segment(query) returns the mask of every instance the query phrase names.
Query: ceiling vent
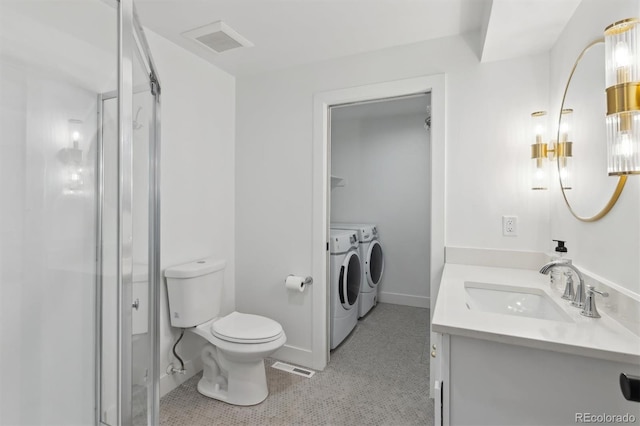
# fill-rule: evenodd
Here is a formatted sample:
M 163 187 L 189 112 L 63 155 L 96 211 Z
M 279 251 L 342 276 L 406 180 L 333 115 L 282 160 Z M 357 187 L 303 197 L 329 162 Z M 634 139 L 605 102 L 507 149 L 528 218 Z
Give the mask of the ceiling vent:
M 182 33 L 183 36 L 192 39 L 217 53 L 221 53 L 227 51 L 243 47 L 252 47 L 254 44 L 243 37 L 222 21 L 219 21 L 188 31 Z

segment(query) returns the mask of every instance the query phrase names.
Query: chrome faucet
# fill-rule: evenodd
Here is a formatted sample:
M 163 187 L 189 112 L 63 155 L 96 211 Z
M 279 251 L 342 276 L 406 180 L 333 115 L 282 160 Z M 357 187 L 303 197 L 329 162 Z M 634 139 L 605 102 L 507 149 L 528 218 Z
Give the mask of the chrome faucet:
M 584 308 L 586 296 L 584 286 L 584 279 L 582 273 L 572 264 L 561 261 L 554 261 L 546 264 L 538 271 L 543 274 L 548 275 L 553 268 L 558 267 L 564 267 L 573 270 L 579 279 L 579 283 L 575 292 L 573 290 L 573 279 L 567 279 L 566 287 L 562 298 L 564 299 L 571 300 L 571 305 L 580 308 Z
M 601 317 L 596 307 L 595 294 L 599 294 L 603 297 L 608 297 L 609 295 L 608 293 L 597 290 L 591 285 L 587 285 L 587 294 L 585 304 L 583 309 L 581 312 L 582 315 L 592 318 L 599 318 Z

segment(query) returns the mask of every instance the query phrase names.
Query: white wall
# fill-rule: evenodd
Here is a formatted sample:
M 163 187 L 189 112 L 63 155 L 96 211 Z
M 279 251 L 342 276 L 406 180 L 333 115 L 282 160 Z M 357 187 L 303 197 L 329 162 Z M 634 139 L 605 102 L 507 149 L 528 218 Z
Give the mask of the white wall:
M 238 310 L 266 315 L 282 323 L 288 337 L 287 345 L 307 354 L 311 346 L 311 292 L 293 296 L 285 292 L 282 283 L 288 273 L 307 274 L 311 271 L 312 235 L 311 222 L 313 207 L 311 202 L 312 180 L 312 105 L 313 93 L 443 72 L 447 73 L 446 245 L 539 251 L 546 249 L 548 210 L 546 194 L 528 190 L 529 142 L 526 138 L 530 113 L 548 104 L 548 56 L 544 55 L 482 65 L 462 37 L 451 37 L 263 74 L 239 77 L 237 83 L 236 186 L 236 298 Z M 504 213 L 518 215 L 520 219 L 520 236 L 515 238 L 501 237 L 501 217 Z
M 569 256 L 579 266 L 635 293 L 640 295 L 640 213 L 640 177 L 630 176 L 618 202 L 607 216 L 599 221 L 592 223 L 580 222 L 569 213 L 557 185 L 552 185 L 551 202 L 550 239 L 565 239 L 569 250 Z M 597 0 L 583 0 L 550 53 L 550 108 L 553 117 L 557 117 L 564 89 L 570 72 L 577 57 L 585 46 L 592 41 L 603 36 L 603 31 L 606 26 L 619 20 L 640 15 L 640 3 L 636 0 L 612 0 L 604 2 Z M 602 200 L 601 207 L 605 204 L 607 200 Z
M 547 104 L 547 81 L 548 55 L 538 55 L 486 64 L 474 64 L 455 74 L 448 80 L 447 143 L 446 204 L 447 208 L 446 245 L 529 251 L 541 251 L 547 248 L 545 232 L 548 226 L 547 197 L 546 192 L 530 190 L 529 170 L 530 144 L 530 113 L 540 109 Z M 518 215 L 519 236 L 515 237 L 503 237 L 501 225 L 502 215 Z
M 429 134 L 424 127 L 428 97 L 423 95 L 422 105 L 412 111 L 397 116 L 393 104 L 407 101 L 400 100 L 334 109 L 332 113 L 331 132 L 331 174 L 346 178 L 345 186 L 331 189 L 331 222 L 358 222 L 375 223 L 379 231 L 385 257 L 385 271 L 379 287 L 379 300 L 425 307 L 429 307 L 429 229 L 430 159 Z M 351 108 L 358 108 L 360 117 L 351 118 L 342 116 L 340 112 Z M 379 110 L 387 110 L 381 116 Z
M 161 168 L 161 226 L 162 268 L 209 256 L 218 259 L 227 259 L 224 300 L 222 306 L 225 314 L 235 309 L 234 278 L 234 171 L 235 82 L 233 77 L 151 32 L 146 30 L 152 54 L 157 67 L 162 87 L 161 138 L 162 159 Z M 167 376 L 164 370 L 171 361 L 178 367 L 177 361 L 170 352 L 180 330 L 170 327 L 166 286 L 163 282 L 161 298 L 161 394 L 167 392 L 201 368 L 200 349 L 204 344 L 203 339 L 187 333 L 178 348 L 178 353 L 188 364 L 188 374 Z

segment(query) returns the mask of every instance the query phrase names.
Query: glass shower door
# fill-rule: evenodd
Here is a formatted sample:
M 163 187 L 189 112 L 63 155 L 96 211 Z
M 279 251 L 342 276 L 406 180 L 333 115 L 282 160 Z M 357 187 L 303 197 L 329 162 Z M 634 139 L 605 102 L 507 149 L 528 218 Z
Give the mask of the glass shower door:
M 132 88 L 131 143 L 129 151 L 123 152 L 126 147 L 118 137 L 118 98 L 112 93 L 105 93 L 99 99 L 101 104 L 103 177 L 101 194 L 102 228 L 101 248 L 102 282 L 101 407 L 101 423 L 116 424 L 119 417 L 130 418 L 133 425 L 156 425 L 159 399 L 156 308 L 158 304 L 156 288 L 153 284 L 158 282 L 159 232 L 157 185 L 158 146 L 157 129 L 158 124 L 159 90 L 149 57 L 144 56 L 144 47 L 137 37 L 132 59 Z M 127 203 L 131 216 L 130 250 L 120 251 L 118 233 L 113 231 L 122 223 L 122 205 Z M 123 156 L 130 156 L 130 180 L 127 191 L 123 191 L 122 183 L 118 178 Z M 131 405 L 126 413 L 117 413 L 118 402 L 122 395 L 122 386 L 129 387 Z M 122 345 L 118 334 L 122 328 L 122 314 L 129 315 L 130 327 L 129 341 Z M 124 267 L 121 263 L 119 271 L 118 261 L 124 263 L 128 261 L 131 273 L 130 281 L 117 282 Z M 122 306 L 124 312 L 118 313 L 118 304 L 122 292 L 128 292 L 127 299 L 131 300 L 130 306 Z M 119 382 L 119 364 L 128 366 L 130 375 L 126 380 Z M 129 364 L 117 357 L 130 355 Z M 127 354 L 120 354 L 120 345 L 126 349 Z M 122 200 L 123 192 L 130 195 Z
M 0 382 L 0 425 L 24 425 L 157 424 L 158 380 L 157 328 L 159 236 L 158 203 L 158 154 L 157 119 L 159 108 L 159 90 L 145 38 L 135 16 L 132 0 L 35 1 L 0 0 L 0 209 L 0 363 L 5 367 Z
M 132 253 L 133 265 L 132 288 L 132 340 L 131 344 L 132 356 L 132 416 L 134 425 L 143 425 L 152 424 L 153 412 L 156 404 L 153 378 L 155 349 L 153 343 L 153 333 L 156 325 L 152 316 L 154 292 L 150 285 L 154 276 L 154 266 L 153 259 L 154 253 L 153 230 L 153 181 L 154 177 L 153 170 L 156 100 L 153 92 L 154 88 L 150 79 L 150 72 L 137 49 L 133 69 L 133 153 L 132 190 L 133 194 L 132 207 L 133 241 Z

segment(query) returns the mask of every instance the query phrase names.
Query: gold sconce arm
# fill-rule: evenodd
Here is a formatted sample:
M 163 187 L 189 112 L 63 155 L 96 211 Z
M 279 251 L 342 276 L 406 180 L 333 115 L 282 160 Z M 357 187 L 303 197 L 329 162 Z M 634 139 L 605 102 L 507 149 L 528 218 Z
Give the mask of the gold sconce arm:
M 534 159 L 543 159 L 548 157 L 548 152 L 549 152 L 547 143 L 536 143 L 531 145 L 531 158 Z
M 531 145 L 531 159 L 541 159 L 548 158 L 551 160 L 555 159 L 556 156 L 561 157 L 572 157 L 572 142 L 568 141 L 567 142 L 555 143 L 557 142 L 545 143 L 536 143 Z

